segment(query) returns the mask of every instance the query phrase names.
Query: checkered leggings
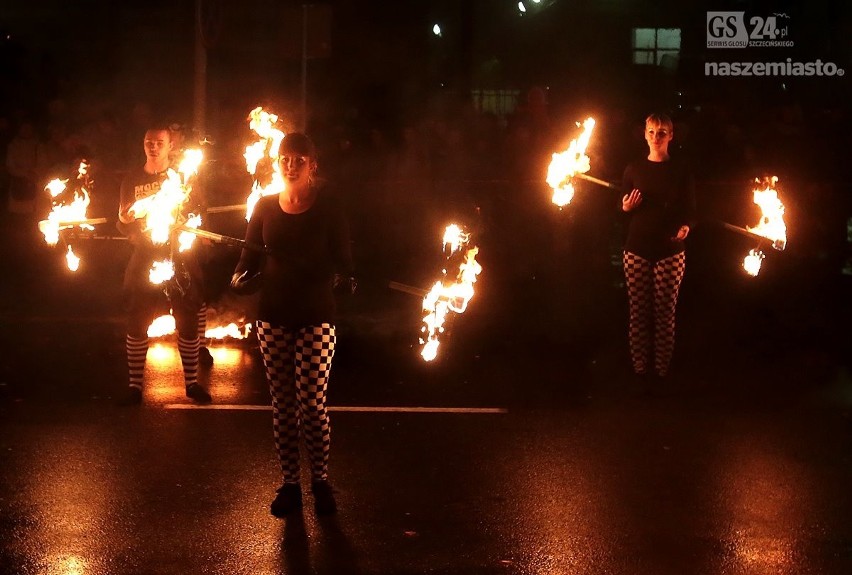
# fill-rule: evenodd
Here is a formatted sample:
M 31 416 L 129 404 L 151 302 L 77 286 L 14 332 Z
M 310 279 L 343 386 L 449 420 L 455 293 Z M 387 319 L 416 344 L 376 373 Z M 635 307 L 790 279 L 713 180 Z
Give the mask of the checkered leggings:
M 629 337 L 630 353 L 634 371 L 640 375 L 647 371 L 650 358 L 653 357 L 654 370 L 661 376 L 665 376 L 669 368 L 674 349 L 676 304 L 679 290 L 685 271 L 685 252 L 654 262 L 644 259 L 632 253 L 624 251 L 623 262 L 628 294 L 629 312 Z
M 257 334 L 272 398 L 273 416 L 273 433 L 285 483 L 298 483 L 300 479 L 300 438 L 304 432 L 306 450 L 311 464 L 312 481 L 326 480 L 330 445 L 330 423 L 326 405 L 327 385 L 336 343 L 335 327 L 327 323 L 295 329 L 272 325 L 266 322 L 257 321 Z

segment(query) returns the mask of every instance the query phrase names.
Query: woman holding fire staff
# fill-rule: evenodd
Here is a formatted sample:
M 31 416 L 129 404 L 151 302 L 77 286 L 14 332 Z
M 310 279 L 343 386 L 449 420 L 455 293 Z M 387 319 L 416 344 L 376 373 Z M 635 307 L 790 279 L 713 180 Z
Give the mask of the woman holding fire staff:
M 257 315 L 257 333 L 271 395 L 273 411 L 273 432 L 284 480 L 269 508 L 274 516 L 283 517 L 302 508 L 302 492 L 300 484 L 300 437 L 304 437 L 311 468 L 311 489 L 317 514 L 330 514 L 336 512 L 336 502 L 327 476 L 330 445 L 330 425 L 326 406 L 327 388 L 336 341 L 335 322 L 335 288 L 352 294 L 355 288 L 348 222 L 338 201 L 316 186 L 317 156 L 314 144 L 305 134 L 293 132 L 286 135 L 280 144 L 279 157 L 286 187 L 279 194 L 262 197 L 255 206 L 246 231 L 246 245 L 266 245 L 266 256 L 257 250 L 243 249 L 231 281 L 232 288 L 238 293 L 248 293 L 262 283 Z
M 694 178 L 685 163 L 670 156 L 668 148 L 673 136 L 673 122 L 667 115 L 653 114 L 645 119 L 644 137 L 649 149 L 647 157 L 629 164 L 624 173 L 622 184 L 624 189 L 631 190 L 622 197 L 622 211 L 630 215 L 623 255 L 623 264 L 628 294 L 629 314 L 629 348 L 634 373 L 642 378 L 653 373 L 659 379 L 667 376 L 674 349 L 676 304 L 685 269 L 685 240 L 689 234 L 694 215 L 695 199 Z
M 155 246 L 143 229 L 145 214 L 136 213 L 131 208 L 137 201 L 157 193 L 166 178 L 166 172 L 170 166 L 170 154 L 173 144 L 168 126 L 153 126 L 146 131 L 143 142 L 146 161 L 144 165 L 130 170 L 121 183 L 118 228 L 131 242 L 133 249 L 125 274 L 123 287 L 128 316 L 126 347 L 129 383 L 126 395 L 118 402 L 124 405 L 136 405 L 141 403 L 144 370 L 149 343 L 147 328 L 157 316 L 168 312 L 170 307 L 175 318 L 178 335 L 178 349 L 183 368 L 187 396 L 199 403 L 211 402 L 210 394 L 198 383 L 199 348 L 198 315 L 202 300 L 202 278 L 199 264 L 189 252 L 175 262 L 175 278 L 168 281 L 166 290 L 149 282 L 149 271 L 154 261 L 168 255 L 169 246 Z

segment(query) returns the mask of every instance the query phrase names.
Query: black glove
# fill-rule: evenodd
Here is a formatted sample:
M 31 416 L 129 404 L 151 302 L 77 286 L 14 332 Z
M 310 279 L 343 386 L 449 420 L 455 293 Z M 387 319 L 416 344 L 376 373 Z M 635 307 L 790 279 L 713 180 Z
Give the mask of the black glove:
M 352 295 L 356 292 L 357 286 L 357 282 L 354 276 L 345 277 L 339 274 L 334 274 L 333 289 L 335 293 Z
M 258 272 L 249 276 L 249 271 L 240 272 L 235 272 L 232 276 L 230 283 L 231 290 L 238 295 L 251 295 L 257 292 L 260 288 L 262 284 L 262 273 Z

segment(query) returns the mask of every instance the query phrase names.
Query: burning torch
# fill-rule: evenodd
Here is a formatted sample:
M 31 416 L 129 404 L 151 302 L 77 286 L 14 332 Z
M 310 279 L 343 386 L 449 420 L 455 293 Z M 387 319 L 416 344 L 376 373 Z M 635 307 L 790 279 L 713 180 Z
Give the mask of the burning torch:
M 77 228 L 83 230 L 94 230 L 93 225 L 107 222 L 105 218 L 89 219 L 86 214 L 90 201 L 90 190 L 92 182 L 88 174 L 89 170 L 89 164 L 85 159 L 80 162 L 75 180 L 75 185 L 68 187 L 69 179 L 53 179 L 45 186 L 45 190 L 50 194 L 52 207 L 46 219 L 40 221 L 38 227 L 49 246 L 56 246 L 60 239 L 60 232 Z M 72 271 L 77 271 L 81 260 L 74 252 L 70 242 L 65 238 L 67 267 Z
M 759 274 L 765 255 L 762 248 L 768 241 L 772 248 L 782 252 L 786 247 L 786 225 L 784 221 L 785 208 L 779 198 L 776 185 L 778 181 L 777 176 L 767 176 L 762 178 L 754 178 L 755 187 L 753 191 L 753 202 L 761 208 L 761 216 L 756 226 L 743 228 L 722 222 L 721 225 L 727 229 L 756 240 L 759 244 L 747 254 L 743 261 L 743 268 L 749 275 L 753 277 Z
M 583 131 L 577 138 L 572 140 L 565 151 L 553 154 L 548 170 L 546 180 L 553 190 L 552 202 L 561 209 L 572 201 L 574 195 L 573 178 L 590 171 L 590 160 L 585 151 L 589 143 L 595 123 L 594 119 L 590 117 L 583 122 Z
M 422 308 L 425 313 L 419 342 L 422 346 L 421 355 L 425 361 L 431 361 L 436 358 L 441 339 L 447 330 L 447 322 L 451 315 L 464 313 L 474 293 L 474 284 L 483 268 L 476 260 L 479 248 L 471 244 L 470 234 L 455 223 L 446 227 L 443 238 L 443 252 L 446 260 L 442 272 L 442 278 L 436 282 L 430 290 L 423 289 L 391 281 L 389 287 L 403 292 L 422 297 Z
M 260 197 L 280 193 L 284 188 L 284 179 L 278 159 L 278 152 L 281 142 L 285 136 L 283 131 L 276 127 L 278 120 L 277 115 L 264 111 L 262 107 L 257 107 L 249 113 L 250 127 L 258 136 L 258 140 L 247 147 L 244 156 L 246 160 L 246 168 L 253 178 L 252 190 L 247 200 L 246 207 L 246 221 L 250 219 L 255 205 Z

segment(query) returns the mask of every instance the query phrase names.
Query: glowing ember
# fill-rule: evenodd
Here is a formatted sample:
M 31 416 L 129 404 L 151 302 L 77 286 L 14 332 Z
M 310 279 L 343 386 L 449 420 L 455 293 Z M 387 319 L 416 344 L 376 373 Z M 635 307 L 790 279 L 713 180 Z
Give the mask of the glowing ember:
M 754 203 L 761 207 L 762 215 L 757 226 L 753 228 L 747 227 L 748 231 L 771 240 L 773 248 L 777 250 L 784 250 L 786 246 L 786 226 L 783 218 L 784 214 L 784 207 L 778 196 L 775 186 L 778 180 L 776 176 L 762 178 L 764 180 L 754 179 L 757 186 L 754 191 Z
M 590 117 L 583 122 L 583 131 L 579 137 L 571 141 L 566 151 L 552 154 L 552 159 L 548 169 L 546 180 L 553 190 L 552 202 L 561 208 L 572 201 L 574 194 L 572 179 L 575 174 L 588 172 L 590 168 L 590 159 L 585 153 L 596 121 Z
M 176 330 L 176 325 L 174 317 L 170 314 L 157 317 L 148 328 L 147 333 L 148 337 L 162 337 L 174 333 Z
M 79 269 L 80 259 L 73 251 L 72 247 L 69 244 L 66 254 L 66 258 L 67 266 L 70 271 L 76 271 Z
M 436 282 L 424 298 L 422 307 L 426 314 L 423 320 L 424 325 L 422 329 L 423 334 L 420 339 L 420 344 L 424 346 L 420 353 L 424 360 L 431 361 L 436 358 L 441 336 L 445 333 L 445 325 L 450 313 L 463 313 L 474 294 L 474 284 L 482 270 L 481 265 L 475 260 L 479 247 L 468 247 L 470 236 L 456 225 L 446 227 L 444 238 L 445 251 L 449 246 L 447 260 L 462 258 L 455 278 L 448 279 L 444 269 L 444 279 Z
M 765 257 L 764 253 L 758 249 L 752 249 L 746 257 L 744 258 L 743 265 L 744 270 L 751 276 L 756 276 L 759 274 L 762 262 Z
M 246 213 L 246 220 L 250 219 L 254 207 L 260 197 L 280 193 L 284 188 L 284 180 L 278 160 L 278 151 L 282 140 L 285 136 L 283 132 L 275 126 L 278 121 L 278 116 L 265 111 L 261 107 L 257 107 L 249 113 L 250 128 L 259 136 L 259 140 L 248 146 L 244 155 L 246 162 L 247 171 L 253 176 L 252 190 L 247 200 Z

